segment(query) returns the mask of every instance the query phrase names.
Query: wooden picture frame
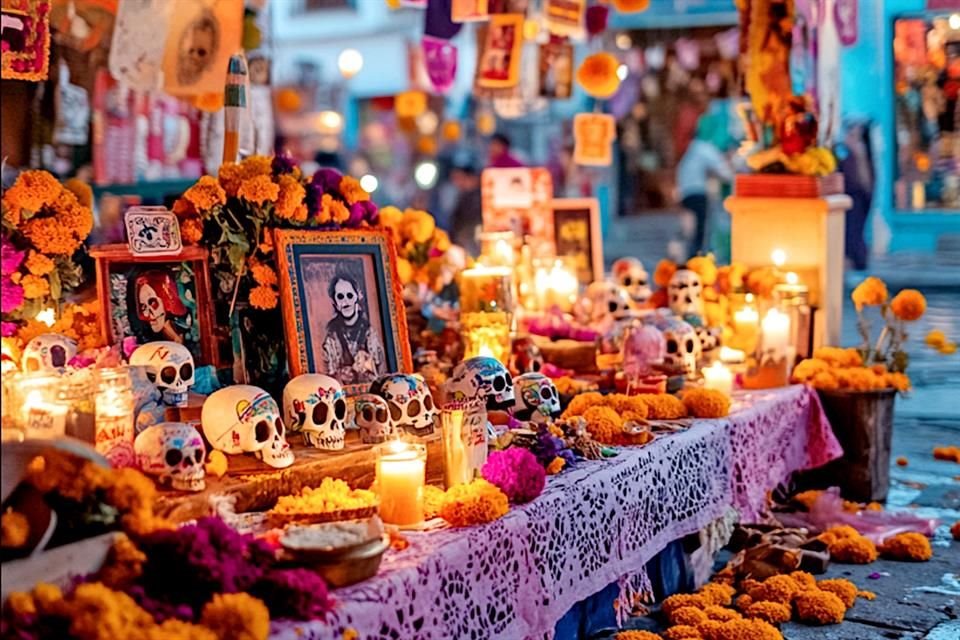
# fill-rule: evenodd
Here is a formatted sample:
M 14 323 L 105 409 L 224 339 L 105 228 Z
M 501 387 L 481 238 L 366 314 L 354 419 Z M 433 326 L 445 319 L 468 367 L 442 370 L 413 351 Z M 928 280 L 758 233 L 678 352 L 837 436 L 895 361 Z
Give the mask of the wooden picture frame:
M 213 299 L 211 293 L 207 249 L 188 245 L 176 256 L 135 256 L 126 244 L 107 244 L 91 247 L 89 253 L 95 259 L 98 297 L 101 305 L 100 322 L 101 333 L 107 344 L 113 344 L 133 335 L 140 344 L 157 340 L 174 340 L 182 343 L 190 350 L 197 364 L 220 366 L 214 333 Z M 145 313 L 136 312 L 136 320 L 132 318 L 130 307 L 133 303 L 144 305 Z
M 277 256 L 281 303 L 291 376 L 307 373 L 325 373 L 337 379 L 349 395 L 365 393 L 376 378 L 385 373 L 414 371 L 400 281 L 398 276 L 396 250 L 390 232 L 382 229 L 327 231 L 290 229 L 276 229 L 274 233 Z M 366 311 L 366 328 L 362 328 Z
M 517 86 L 519 80 L 521 56 L 522 52 L 524 14 L 497 14 L 490 16 L 483 39 L 483 45 L 478 55 L 475 85 L 482 89 L 507 89 Z
M 557 257 L 572 256 L 576 262 L 578 279 L 584 287 L 595 281 L 603 279 L 604 273 L 603 244 L 600 225 L 599 204 L 597 198 L 558 198 L 551 201 L 554 237 Z
M 553 185 L 550 172 L 545 167 L 519 167 L 515 168 L 489 168 L 482 171 L 481 181 L 482 224 L 484 232 L 512 232 L 529 246 L 533 258 L 547 258 L 555 256 L 553 219 L 551 208 Z

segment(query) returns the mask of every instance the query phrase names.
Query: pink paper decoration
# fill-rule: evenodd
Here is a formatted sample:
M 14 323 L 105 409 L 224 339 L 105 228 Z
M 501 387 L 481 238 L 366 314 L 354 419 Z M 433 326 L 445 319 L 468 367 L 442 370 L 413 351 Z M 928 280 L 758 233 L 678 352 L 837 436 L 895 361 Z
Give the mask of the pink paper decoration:
M 624 343 L 624 371 L 628 378 L 635 378 L 653 373 L 652 365 L 663 361 L 666 351 L 666 344 L 663 334 L 653 326 L 645 325 L 631 329 Z
M 858 9 L 856 0 L 835 0 L 834 11 L 834 19 L 840 42 L 845 46 L 850 46 L 856 43 L 858 38 Z
M 422 47 L 427 74 L 434 89 L 439 93 L 446 93 L 453 85 L 456 77 L 457 65 L 457 47 L 448 41 L 424 35 L 422 42 Z

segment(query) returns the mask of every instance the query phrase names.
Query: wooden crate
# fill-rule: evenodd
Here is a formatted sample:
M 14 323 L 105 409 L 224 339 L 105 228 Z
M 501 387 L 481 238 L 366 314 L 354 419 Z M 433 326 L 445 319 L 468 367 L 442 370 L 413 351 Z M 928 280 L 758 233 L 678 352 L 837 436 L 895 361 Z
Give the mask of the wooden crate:
M 843 174 L 834 173 L 824 177 L 787 174 L 740 174 L 736 176 L 734 190 L 734 194 L 739 197 L 809 198 L 818 198 L 830 195 L 842 194 L 844 190 Z

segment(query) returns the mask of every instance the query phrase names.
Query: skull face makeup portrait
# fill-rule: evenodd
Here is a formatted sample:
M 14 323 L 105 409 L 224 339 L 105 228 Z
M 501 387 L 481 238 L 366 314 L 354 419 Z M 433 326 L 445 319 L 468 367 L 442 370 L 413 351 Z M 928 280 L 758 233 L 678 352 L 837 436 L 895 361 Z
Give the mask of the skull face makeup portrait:
M 345 384 L 367 383 L 386 371 L 386 358 L 381 338 L 371 325 L 362 280 L 345 271 L 338 271 L 328 283 L 327 292 L 333 311 L 333 318 L 326 324 L 326 333 L 323 343 L 323 358 L 324 372 Z
M 192 318 L 185 304 L 172 274 L 161 269 L 151 269 L 128 279 L 127 314 L 133 332 L 140 342 L 148 342 L 162 340 L 184 343 L 184 337 L 192 322 Z

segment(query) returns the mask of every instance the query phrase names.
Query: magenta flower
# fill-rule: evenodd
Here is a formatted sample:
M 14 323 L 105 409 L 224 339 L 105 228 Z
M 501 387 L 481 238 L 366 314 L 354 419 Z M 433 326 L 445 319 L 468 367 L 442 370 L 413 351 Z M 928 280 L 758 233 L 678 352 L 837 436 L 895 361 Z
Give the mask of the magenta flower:
M 19 269 L 24 259 L 25 251 L 17 250 L 14 246 L 5 236 L 0 242 L 0 275 L 7 277 L 11 275 Z
M 10 337 L 15 335 L 18 328 L 18 324 L 14 322 L 2 321 L 0 324 L 0 336 L 5 337 Z
M 546 479 L 546 473 L 534 454 L 527 450 L 519 447 L 512 447 L 505 450 L 492 452 L 482 468 L 482 475 L 484 479 L 500 488 L 513 503 L 524 503 L 533 500 L 543 491 Z
M 9 276 L 4 275 L 0 281 L 0 312 L 6 314 L 14 312 L 23 304 L 24 298 L 24 291 L 22 287 L 11 280 Z

